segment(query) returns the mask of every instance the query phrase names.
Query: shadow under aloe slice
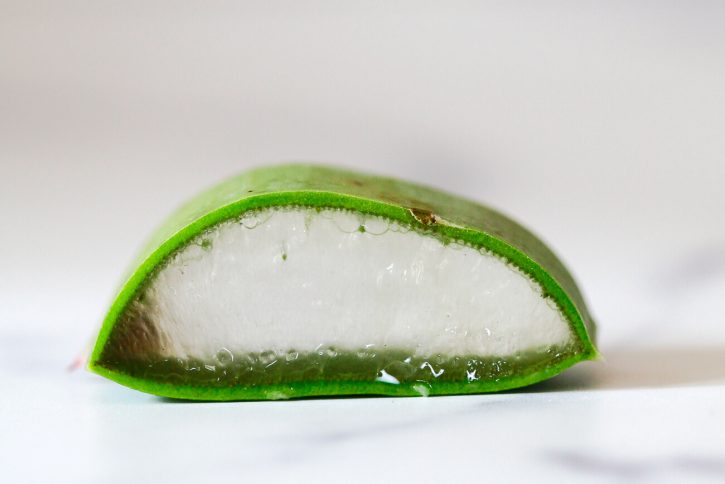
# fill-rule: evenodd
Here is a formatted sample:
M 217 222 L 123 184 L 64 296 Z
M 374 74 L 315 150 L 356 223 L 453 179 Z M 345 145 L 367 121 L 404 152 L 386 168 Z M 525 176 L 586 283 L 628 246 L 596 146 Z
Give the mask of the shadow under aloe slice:
M 135 389 L 169 397 L 210 400 L 270 399 L 343 395 L 428 395 L 490 392 L 523 386 L 551 377 L 579 361 L 597 356 L 592 342 L 594 326 L 579 291 L 566 269 L 543 243 L 515 222 L 484 206 L 435 190 L 401 181 L 317 166 L 288 165 L 254 170 L 215 187 L 184 206 L 159 229 L 142 254 L 104 321 L 90 361 L 91 370 Z

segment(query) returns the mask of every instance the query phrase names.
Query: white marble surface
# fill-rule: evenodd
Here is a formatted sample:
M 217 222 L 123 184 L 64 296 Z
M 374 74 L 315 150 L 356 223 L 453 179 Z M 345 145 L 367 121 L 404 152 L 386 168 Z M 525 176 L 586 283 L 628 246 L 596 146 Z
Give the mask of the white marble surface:
M 0 482 L 171 482 L 302 481 L 693 482 L 725 482 L 725 135 L 725 11 L 721 2 L 694 1 L 679 5 L 657 2 L 447 2 L 444 7 L 404 1 L 347 8 L 336 3 L 256 2 L 139 2 L 109 3 L 6 1 L 0 8 Z M 545 384 L 505 394 L 458 397 L 395 399 L 380 398 L 208 404 L 176 403 L 135 392 L 81 371 L 66 369 L 93 332 L 125 267 L 146 234 L 178 203 L 204 186 L 255 164 L 292 159 L 320 160 L 418 180 L 496 205 L 537 231 L 561 254 L 580 282 L 599 321 L 603 362 L 583 364 Z

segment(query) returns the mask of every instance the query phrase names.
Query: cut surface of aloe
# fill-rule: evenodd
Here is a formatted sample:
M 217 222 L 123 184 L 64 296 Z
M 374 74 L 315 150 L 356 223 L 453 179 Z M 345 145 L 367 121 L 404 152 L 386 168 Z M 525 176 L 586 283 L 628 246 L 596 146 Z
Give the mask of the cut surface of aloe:
M 491 392 L 523 386 L 549 378 L 580 361 L 597 356 L 593 343 L 594 325 L 573 279 L 552 252 L 529 231 L 497 212 L 467 200 L 407 182 L 314 165 L 285 165 L 252 170 L 209 190 L 182 207 L 156 232 L 138 260 L 103 322 L 89 365 L 93 371 L 130 387 L 162 396 L 206 400 L 272 399 L 340 395 L 429 395 Z

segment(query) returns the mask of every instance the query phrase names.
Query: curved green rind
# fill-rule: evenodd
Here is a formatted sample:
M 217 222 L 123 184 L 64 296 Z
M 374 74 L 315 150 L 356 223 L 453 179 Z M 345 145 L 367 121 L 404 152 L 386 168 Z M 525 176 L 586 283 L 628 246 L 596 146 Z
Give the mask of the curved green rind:
M 484 248 L 506 259 L 538 282 L 546 295 L 555 302 L 569 321 L 580 343 L 580 351 L 567 360 L 530 375 L 485 382 L 437 382 L 430 391 L 430 395 L 487 392 L 524 386 L 551 377 L 579 361 L 599 357 L 594 344 L 595 324 L 572 277 L 556 256 L 537 237 L 517 223 L 496 211 L 471 201 L 434 189 L 403 181 L 317 165 L 292 164 L 255 169 L 228 180 L 199 195 L 175 212 L 153 235 L 132 266 L 134 270 L 127 279 L 105 317 L 89 362 L 91 370 L 129 387 L 163 396 L 192 399 L 219 400 L 267 398 L 263 396 L 270 388 L 245 387 L 224 389 L 179 386 L 143 380 L 110 370 L 100 364 L 102 353 L 116 320 L 149 276 L 172 254 L 201 233 L 217 224 L 249 210 L 280 206 L 298 206 L 347 209 L 392 219 L 448 241 L 457 241 Z M 354 394 L 420 395 L 410 389 L 377 382 L 326 382 L 295 383 L 295 396 Z

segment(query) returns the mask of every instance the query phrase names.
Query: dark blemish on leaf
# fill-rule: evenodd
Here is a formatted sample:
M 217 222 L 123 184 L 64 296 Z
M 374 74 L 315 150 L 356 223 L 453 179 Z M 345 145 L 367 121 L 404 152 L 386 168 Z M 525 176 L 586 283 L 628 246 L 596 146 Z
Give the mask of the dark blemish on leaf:
M 409 210 L 412 216 L 419 222 L 424 225 L 429 226 L 436 224 L 437 220 L 437 216 L 431 211 L 426 209 L 411 207 Z
M 354 180 L 351 180 L 351 184 L 352 184 L 359 187 L 364 185 L 365 184 L 361 181 L 356 179 L 352 179 Z
M 141 359 L 158 353 L 159 349 L 163 347 L 162 338 L 147 308 L 138 302 L 133 302 L 126 308 L 113 328 L 101 357 L 101 362 L 120 363 L 134 359 Z

